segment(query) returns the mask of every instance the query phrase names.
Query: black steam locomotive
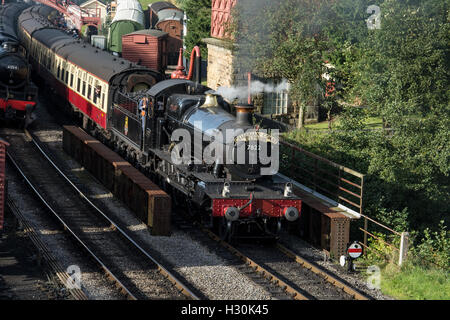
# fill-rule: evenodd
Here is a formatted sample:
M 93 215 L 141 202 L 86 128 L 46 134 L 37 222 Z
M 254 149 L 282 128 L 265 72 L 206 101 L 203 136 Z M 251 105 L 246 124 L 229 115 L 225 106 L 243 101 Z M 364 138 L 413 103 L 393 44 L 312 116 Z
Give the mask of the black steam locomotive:
M 17 120 L 23 125 L 28 126 L 32 121 L 32 112 L 36 106 L 37 94 L 37 88 L 30 80 L 30 66 L 25 58 L 26 54 L 18 39 L 16 31 L 16 22 L 19 15 L 28 5 L 21 3 L 13 3 L 0 6 L 0 119 Z
M 171 189 L 172 196 L 194 212 L 217 227 L 222 237 L 229 240 L 238 237 L 275 237 L 279 230 L 283 219 L 292 222 L 298 219 L 301 209 L 301 200 L 292 193 L 292 186 L 278 179 L 275 170 L 271 170 L 272 163 L 266 160 L 278 161 L 276 152 L 278 139 L 252 126 L 252 105 L 231 106 L 221 96 L 217 95 L 209 88 L 188 80 L 173 79 L 159 82 L 144 93 L 120 95 L 118 101 L 112 105 L 112 114 L 111 131 L 115 138 L 117 150 L 126 156 L 132 155 L 142 168 L 155 176 L 166 190 Z M 144 115 L 139 107 L 144 99 L 148 99 L 147 107 Z

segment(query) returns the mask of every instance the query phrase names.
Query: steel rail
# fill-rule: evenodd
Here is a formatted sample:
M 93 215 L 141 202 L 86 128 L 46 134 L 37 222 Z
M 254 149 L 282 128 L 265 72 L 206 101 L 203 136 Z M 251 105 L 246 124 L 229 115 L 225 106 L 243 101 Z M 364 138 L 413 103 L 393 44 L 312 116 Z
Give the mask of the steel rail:
M 278 277 L 273 274 L 251 259 L 226 242 L 221 239 L 216 234 L 202 226 L 200 226 L 201 230 L 207 234 L 210 238 L 218 243 L 240 259 L 246 264 L 250 267 L 256 272 L 260 274 L 272 283 L 278 286 L 283 289 L 286 293 L 290 294 L 295 300 L 309 300 L 309 298 L 304 295 L 294 288 L 283 281 Z
M 65 231 L 73 237 L 88 253 L 97 263 L 104 271 L 107 275 L 118 287 L 123 294 L 130 300 L 138 300 L 120 281 L 106 266 L 89 248 L 76 234 L 64 221 L 60 216 L 44 198 L 22 170 L 15 160 L 8 151 L 7 156 L 16 169 L 36 195 L 47 208 L 57 219 L 63 227 Z
M 369 298 L 350 287 L 323 270 L 309 262 L 281 244 L 277 243 L 276 245 L 279 250 L 289 257 L 293 259 L 303 267 L 320 276 L 333 285 L 337 287 L 357 300 L 369 300 Z
M 50 158 L 41 147 L 32 133 L 25 129 L 25 132 L 29 137 L 37 148 L 53 167 L 57 170 L 61 177 L 65 179 L 82 198 L 93 208 L 105 219 L 110 223 L 112 227 L 116 230 L 144 255 L 150 260 L 157 266 L 159 272 L 165 277 L 174 285 L 186 296 L 191 298 L 195 300 L 201 299 L 196 295 L 185 285 L 178 279 L 169 271 L 165 268 L 136 242 L 121 228 L 90 200 L 60 169 Z
M 70 282 L 70 277 L 68 273 L 64 270 L 49 251 L 47 247 L 42 241 L 37 234 L 34 228 L 32 227 L 13 201 L 8 197 L 6 203 L 8 207 L 15 216 L 22 226 L 25 233 L 30 239 L 38 250 L 38 254 L 44 259 L 53 271 L 60 281 L 68 290 L 73 297 L 77 300 L 88 300 L 88 298 L 82 290 L 78 288 L 74 288 L 68 285 Z

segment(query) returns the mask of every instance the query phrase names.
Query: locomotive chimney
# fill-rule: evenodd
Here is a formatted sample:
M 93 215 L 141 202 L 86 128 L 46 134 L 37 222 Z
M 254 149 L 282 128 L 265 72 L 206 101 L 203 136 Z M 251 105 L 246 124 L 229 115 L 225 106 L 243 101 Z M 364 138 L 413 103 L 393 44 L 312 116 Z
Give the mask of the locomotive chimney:
M 252 104 L 244 104 L 242 103 L 235 106 L 236 112 L 236 120 L 237 124 L 244 125 L 251 125 L 253 121 L 252 117 L 254 109 L 254 105 Z

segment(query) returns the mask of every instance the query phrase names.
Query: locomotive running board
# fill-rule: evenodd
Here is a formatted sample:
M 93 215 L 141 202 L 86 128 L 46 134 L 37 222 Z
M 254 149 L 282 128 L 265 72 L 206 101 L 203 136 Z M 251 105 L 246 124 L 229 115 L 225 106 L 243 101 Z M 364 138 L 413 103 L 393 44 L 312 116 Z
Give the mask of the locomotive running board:
M 321 194 L 290 178 L 278 172 L 277 176 L 288 182 L 290 182 L 296 187 L 310 194 L 321 201 L 326 203 L 330 207 L 339 209 L 341 210 L 335 210 L 352 219 L 358 219 L 362 216 L 359 213 L 333 200 Z

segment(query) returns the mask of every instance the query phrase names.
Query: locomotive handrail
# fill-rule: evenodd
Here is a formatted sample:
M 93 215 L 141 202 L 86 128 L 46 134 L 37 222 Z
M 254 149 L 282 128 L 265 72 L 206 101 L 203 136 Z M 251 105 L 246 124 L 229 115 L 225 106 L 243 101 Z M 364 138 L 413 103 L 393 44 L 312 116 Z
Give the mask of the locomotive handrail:
M 112 107 L 117 109 L 133 119 L 138 120 L 139 120 L 138 109 L 138 99 L 134 99 L 134 97 L 130 97 L 129 95 L 124 94 L 121 92 L 119 92 L 118 95 L 119 96 L 118 103 L 114 103 L 113 102 Z M 133 104 L 134 110 L 130 110 L 126 108 L 125 109 L 122 105 L 127 103 L 129 103 Z
M 139 116 L 135 114 L 134 114 L 129 110 L 120 106 L 119 104 L 113 103 L 112 106 L 113 108 L 117 109 L 128 116 L 129 117 L 135 120 L 139 120 Z

